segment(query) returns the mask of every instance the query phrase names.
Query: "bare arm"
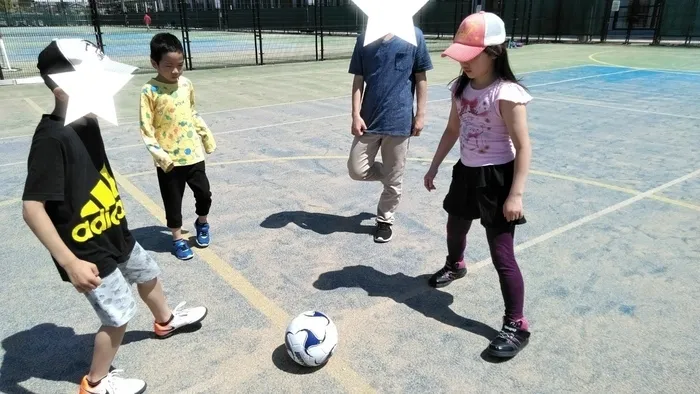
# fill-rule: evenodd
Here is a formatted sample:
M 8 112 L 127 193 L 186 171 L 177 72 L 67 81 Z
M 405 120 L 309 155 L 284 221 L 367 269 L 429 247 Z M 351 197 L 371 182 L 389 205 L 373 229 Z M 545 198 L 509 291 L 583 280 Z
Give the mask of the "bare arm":
M 64 243 L 48 215 L 45 209 L 44 202 L 36 201 L 24 201 L 22 208 L 23 218 L 32 231 L 51 254 L 64 269 L 71 261 L 76 260 L 76 257 Z
M 523 196 L 531 162 L 532 150 L 527 121 L 527 113 L 525 105 L 506 101 L 501 101 L 500 107 L 503 118 L 507 126 L 508 130 L 516 151 L 515 165 L 513 182 L 511 187 L 510 196 L 520 198 Z
M 67 273 L 71 282 L 79 292 L 85 292 L 93 290 L 100 285 L 99 271 L 94 264 L 80 260 L 76 256 L 67 246 L 60 237 L 45 209 L 45 203 L 40 201 L 24 201 L 22 209 L 23 217 L 28 226 L 59 264 Z
M 360 117 L 360 113 L 363 93 L 364 91 L 364 80 L 363 76 L 355 75 L 353 80 L 352 91 L 352 114 L 353 118 Z
M 413 127 L 411 135 L 415 136 L 419 136 L 424 128 L 427 102 L 427 92 L 428 88 L 426 72 L 415 73 L 416 83 L 416 90 L 417 108 L 413 123 Z
M 423 72 L 415 74 L 416 80 L 416 89 L 417 109 L 416 116 L 423 118 L 425 117 L 427 109 L 427 95 L 428 91 L 427 74 L 426 72 Z
M 433 159 L 429 170 L 424 179 L 424 186 L 430 191 L 435 189 L 434 183 L 434 179 L 438 172 L 439 167 L 456 143 L 460 136 L 460 121 L 454 97 L 452 100 L 452 106 L 448 123 L 439 144 Z
M 360 114 L 361 110 L 363 93 L 364 91 L 364 78 L 360 75 L 355 75 L 353 80 L 352 93 L 352 120 L 351 133 L 356 136 L 361 136 L 367 128 L 365 123 Z

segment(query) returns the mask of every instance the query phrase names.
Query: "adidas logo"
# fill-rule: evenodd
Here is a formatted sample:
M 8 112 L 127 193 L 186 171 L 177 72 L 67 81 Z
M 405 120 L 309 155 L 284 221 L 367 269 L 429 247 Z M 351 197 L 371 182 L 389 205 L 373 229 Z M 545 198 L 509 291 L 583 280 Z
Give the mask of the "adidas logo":
M 125 211 L 114 180 L 108 172 L 105 165 L 100 172 L 101 177 L 91 191 L 91 199 L 81 208 L 80 215 L 85 221 L 77 225 L 73 228 L 72 235 L 73 240 L 79 243 L 83 243 L 87 241 L 109 229 L 114 225 L 119 225 L 121 221 L 125 216 Z

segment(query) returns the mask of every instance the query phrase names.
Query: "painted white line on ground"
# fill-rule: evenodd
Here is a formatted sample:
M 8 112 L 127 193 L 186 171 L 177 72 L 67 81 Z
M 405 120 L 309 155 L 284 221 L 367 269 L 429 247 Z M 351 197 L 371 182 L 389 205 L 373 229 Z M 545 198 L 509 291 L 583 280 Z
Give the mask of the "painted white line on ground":
M 30 98 L 26 97 L 22 99 L 33 109 L 40 115 L 44 114 L 45 111 L 34 101 Z
M 577 228 L 594 220 L 612 213 L 631 205 L 639 201 L 653 196 L 653 195 L 676 185 L 694 177 L 700 175 L 700 168 L 686 175 L 680 177 L 660 186 L 642 193 L 592 214 L 583 217 L 566 225 L 553 230 L 540 236 L 520 244 L 515 247 L 516 252 L 524 250 L 542 243 L 573 229 Z M 473 271 L 478 269 L 491 263 L 491 259 L 489 258 L 471 265 L 469 270 Z
M 640 71 L 638 70 L 627 70 L 623 71 L 589 76 L 574 78 L 569 79 L 560 81 L 555 81 L 551 82 L 532 85 L 532 87 L 538 87 L 547 86 L 564 83 L 578 81 L 607 76 L 630 73 Z
M 21 203 L 23 201 L 19 198 L 15 198 L 15 199 L 6 200 L 4 201 L 0 201 L 0 207 L 2 207 L 15 204 L 17 203 Z
M 558 228 L 531 240 L 516 246 L 514 251 L 518 252 L 540 244 L 566 232 L 579 227 L 596 219 L 602 217 L 626 207 L 646 198 L 653 198 L 654 194 L 662 191 L 696 176 L 700 175 L 700 168 L 698 170 L 660 186 L 642 193 L 590 215 L 584 217 L 567 225 Z M 363 313 L 368 316 L 395 305 L 404 303 L 408 300 L 432 290 L 432 288 L 419 287 L 408 291 L 398 297 L 374 305 L 364 310 Z M 469 272 L 474 272 L 492 264 L 491 258 L 488 258 L 473 264 L 468 264 Z M 460 281 L 450 286 L 461 286 Z
M 560 81 L 556 81 L 545 83 L 529 85 L 526 85 L 526 87 L 530 88 L 546 86 L 549 86 L 557 84 L 572 82 L 594 78 L 607 76 L 614 75 L 629 73 L 639 71 L 637 70 L 626 70 L 626 71 L 594 75 L 576 78 L 569 79 Z M 451 98 L 445 98 L 447 99 L 434 100 L 430 102 L 435 102 L 446 101 L 451 100 Z
M 343 98 L 348 98 L 352 96 L 346 95 L 344 96 L 336 96 L 314 99 L 280 103 L 258 106 L 254 106 L 242 108 L 234 108 L 225 110 L 209 112 L 201 112 L 201 115 L 207 115 L 239 111 L 244 110 L 251 110 L 263 108 L 271 108 L 281 106 L 289 106 L 306 103 Z M 582 65 L 561 67 L 523 72 L 519 73 L 519 75 L 524 75 L 545 72 L 587 67 L 594 67 L 597 65 L 587 64 Z M 121 122 L 119 126 L 115 126 L 107 125 L 102 128 L 103 131 L 128 125 L 138 124 L 138 121 L 127 121 L 125 122 Z M 34 134 L 24 134 L 12 136 L 0 137 L 0 141 L 5 140 L 31 137 Z M 434 84 L 430 84 L 431 87 L 438 86 L 444 86 L 447 84 L 438 83 Z
M 584 99 L 575 99 L 575 100 L 560 98 L 550 98 L 538 96 L 533 98 L 539 100 L 574 104 L 595 107 L 605 108 L 638 113 L 661 116 L 681 118 L 689 119 L 700 120 L 700 117 L 696 116 L 658 112 L 649 110 L 626 107 L 603 103 L 600 103 Z
M 276 127 L 280 127 L 303 123 L 325 120 L 348 116 L 348 113 L 344 113 L 340 114 L 332 115 L 322 117 L 305 119 L 267 125 L 257 126 L 220 132 L 216 133 L 215 135 L 225 135 L 239 132 L 264 129 Z M 534 84 L 529 87 L 534 87 L 550 85 L 558 83 L 565 83 L 585 79 L 610 75 L 620 74 L 622 72 L 614 72 L 616 73 L 600 74 L 597 75 L 552 82 L 544 84 Z M 107 151 L 113 151 L 134 148 L 143 146 L 143 144 L 132 144 L 128 145 L 113 147 L 107 149 Z M 446 98 L 444 99 L 428 100 L 427 103 L 434 103 L 448 101 L 452 98 Z M 16 162 L 2 165 L 3 166 L 7 166 L 23 164 L 23 162 Z M 632 72 L 637 70 L 628 70 L 627 72 Z M 312 100 L 315 101 L 319 101 L 324 99 Z M 13 137 L 4 137 L 8 139 Z
M 343 95 L 339 96 L 334 96 L 315 99 L 304 100 L 263 105 L 237 108 L 214 111 L 206 112 L 202 112 L 201 115 L 209 115 L 242 111 L 277 107 L 282 106 L 289 106 L 316 102 L 350 98 L 350 95 Z M 547 72 L 584 67 L 589 66 L 595 67 L 597 65 L 579 65 L 575 66 L 571 66 L 555 68 L 543 70 L 537 70 L 520 73 L 518 75 L 525 75 L 542 72 Z M 428 87 L 446 86 L 446 84 L 440 83 L 431 83 Z M 136 124 L 138 121 L 129 121 L 121 123 L 121 125 Z
M 4 164 L 0 164 L 0 167 L 7 167 L 11 166 L 20 165 L 26 164 L 26 161 L 23 161 L 19 162 L 13 162 Z
M 612 50 L 606 50 L 589 55 L 589 60 L 601 65 L 612 67 L 633 69 L 637 70 L 664 73 L 684 75 L 695 76 L 700 76 L 700 71 L 695 71 L 687 70 L 689 71 L 669 69 L 649 68 L 627 66 L 615 64 L 599 60 L 596 57 L 603 54 L 616 52 L 618 51 Z

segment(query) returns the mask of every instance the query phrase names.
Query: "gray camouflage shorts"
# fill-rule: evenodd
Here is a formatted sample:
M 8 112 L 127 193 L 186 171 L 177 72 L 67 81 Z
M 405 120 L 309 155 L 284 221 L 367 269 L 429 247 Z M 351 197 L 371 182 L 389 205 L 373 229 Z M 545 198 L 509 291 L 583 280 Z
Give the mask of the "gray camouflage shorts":
M 120 327 L 128 323 L 134 316 L 136 312 L 136 301 L 132 293 L 131 285 L 146 283 L 158 277 L 161 271 L 154 259 L 136 242 L 132 252 L 128 260 L 117 267 L 119 268 L 102 280 L 100 286 L 85 295 L 104 326 Z

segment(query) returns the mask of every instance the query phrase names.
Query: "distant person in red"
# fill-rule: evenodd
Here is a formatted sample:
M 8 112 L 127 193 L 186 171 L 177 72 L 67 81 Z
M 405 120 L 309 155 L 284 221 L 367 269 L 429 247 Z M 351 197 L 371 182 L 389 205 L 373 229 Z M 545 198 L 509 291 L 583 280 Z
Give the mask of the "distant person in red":
M 148 31 L 150 31 L 151 19 L 150 15 L 146 12 L 146 13 L 144 16 L 144 23 L 146 26 Z

